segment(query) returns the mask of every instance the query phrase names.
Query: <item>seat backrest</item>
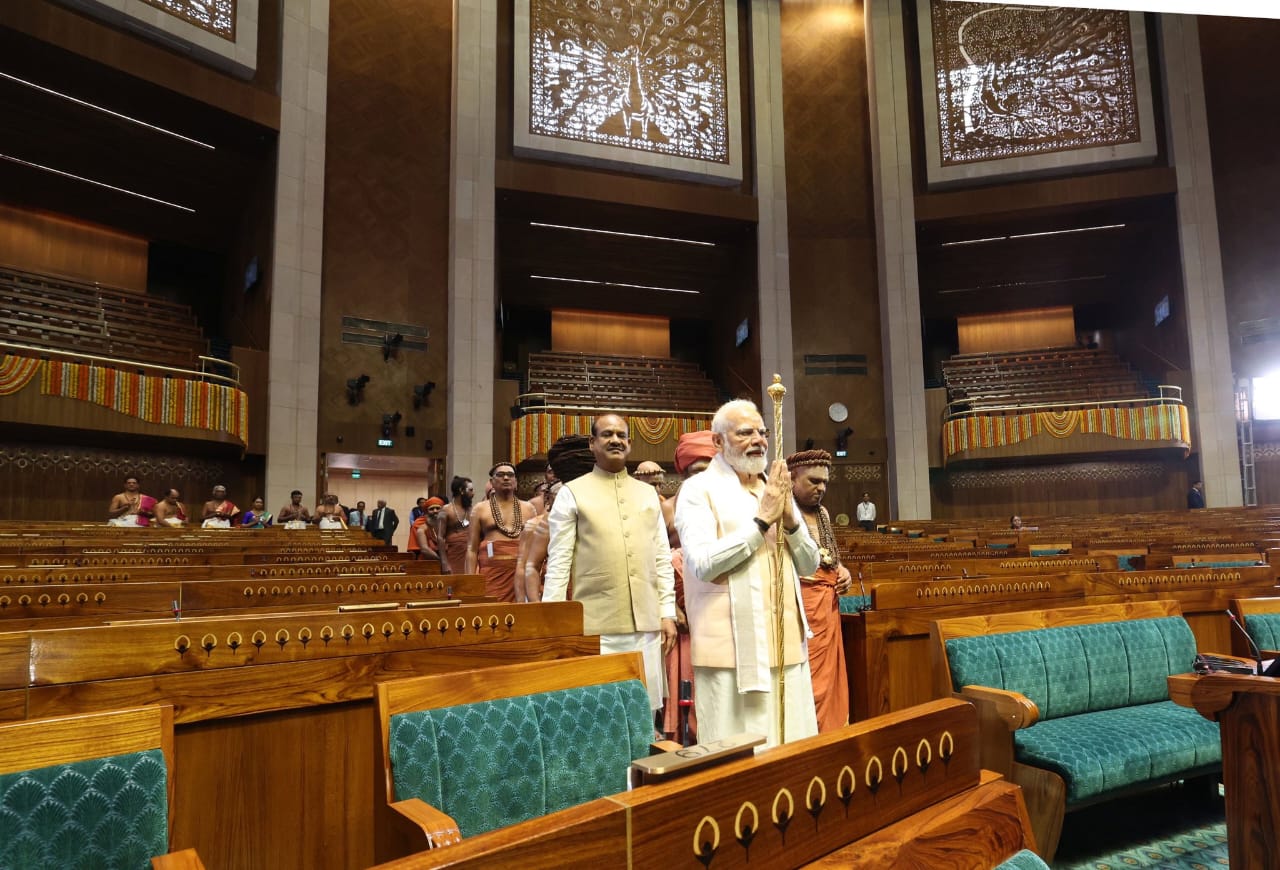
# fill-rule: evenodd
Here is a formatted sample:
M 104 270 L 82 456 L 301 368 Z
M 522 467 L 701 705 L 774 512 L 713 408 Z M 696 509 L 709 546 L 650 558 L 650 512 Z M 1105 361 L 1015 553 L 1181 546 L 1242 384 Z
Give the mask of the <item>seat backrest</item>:
M 416 797 L 452 816 L 464 838 L 626 790 L 629 762 L 646 754 L 653 735 L 653 719 L 637 653 L 493 667 L 444 677 L 456 689 L 471 683 L 476 691 L 455 691 L 446 696 L 433 689 L 440 677 L 420 677 L 380 684 L 378 694 L 389 802 Z
M 1186 621 L 1180 615 L 1158 618 L 1073 625 L 947 639 L 945 643 L 953 689 L 972 684 L 1020 692 L 1036 703 L 1042 720 L 1107 709 L 1168 700 L 1167 676 L 1190 671 L 1196 655 L 1195 639 Z
M 114 712 L 0 724 L 0 867 L 51 868 L 92 866 L 149 869 L 151 858 L 168 853 L 171 786 L 168 770 L 172 754 L 173 715 L 171 707 L 150 707 Z

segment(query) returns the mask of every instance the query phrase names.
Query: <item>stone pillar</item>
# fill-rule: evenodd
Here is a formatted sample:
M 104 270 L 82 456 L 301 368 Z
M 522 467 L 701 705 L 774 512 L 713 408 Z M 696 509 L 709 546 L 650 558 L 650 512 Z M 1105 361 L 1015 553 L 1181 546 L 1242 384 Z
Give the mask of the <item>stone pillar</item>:
M 794 390 L 794 362 L 790 289 L 790 275 L 784 140 L 780 8 L 774 0 L 753 0 L 751 8 L 751 73 L 753 77 L 755 161 L 758 207 L 757 255 L 761 380 L 762 389 L 769 386 L 775 373 L 782 375 L 783 384 Z M 784 416 L 784 431 L 774 436 L 782 439 L 785 454 L 795 451 L 795 414 L 787 412 Z M 768 425 L 772 417 L 771 402 L 763 393 L 756 400 Z
M 447 410 L 448 465 L 446 481 L 454 474 L 468 475 L 482 484 L 484 471 L 491 467 L 493 435 L 495 260 L 495 164 L 497 0 L 455 0 L 450 198 L 448 339 L 449 343 Z
M 275 223 L 270 312 L 270 365 L 267 402 L 266 497 L 268 509 L 273 511 L 289 501 L 288 493 L 295 488 L 306 491 L 305 503 L 316 504 L 318 473 L 317 439 L 321 288 L 323 244 L 324 182 L 329 24 L 329 0 L 285 0 L 281 60 L 281 111 L 276 178 Z
M 872 131 L 872 170 L 874 191 L 888 454 L 889 506 L 883 518 L 928 519 L 931 515 L 926 416 L 911 150 L 907 43 L 915 36 L 904 32 L 901 0 L 867 0 L 865 9 Z
M 1243 500 L 1236 431 L 1230 334 L 1228 328 L 1197 22 L 1195 17 L 1161 14 L 1160 23 L 1169 148 L 1177 177 L 1177 212 L 1186 317 L 1194 391 L 1190 401 L 1194 449 L 1198 451 L 1208 506 L 1240 506 Z

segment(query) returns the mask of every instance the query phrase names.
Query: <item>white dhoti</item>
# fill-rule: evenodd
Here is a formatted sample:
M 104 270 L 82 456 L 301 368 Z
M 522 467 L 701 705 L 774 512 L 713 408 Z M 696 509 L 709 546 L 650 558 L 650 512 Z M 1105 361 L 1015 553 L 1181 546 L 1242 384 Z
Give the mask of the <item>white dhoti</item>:
M 228 529 L 231 527 L 230 520 L 226 518 L 211 517 L 204 520 L 202 524 L 202 528 L 219 528 Z
M 778 669 L 770 668 L 775 691 L 739 693 L 736 670 L 732 668 L 694 667 L 694 682 L 697 687 L 695 702 L 699 742 L 703 744 L 740 733 L 755 733 L 767 735 L 766 747 L 779 745 L 777 698 Z M 785 683 L 786 711 L 785 734 L 787 743 L 818 733 L 812 685 L 808 662 L 785 666 Z
M 296 530 L 308 528 L 308 523 L 302 520 L 291 520 L 284 523 L 284 529 Z
M 665 669 L 660 632 L 639 632 L 641 633 L 605 634 L 600 636 L 601 653 L 611 653 L 640 651 L 642 655 L 646 686 L 650 701 L 651 710 L 655 711 L 661 708 L 665 690 Z
M 141 527 L 138 514 L 126 514 L 119 517 L 112 518 L 108 520 L 108 525 L 118 527 Z
M 341 530 L 346 529 L 337 517 L 324 516 L 319 519 L 318 527 L 322 530 Z

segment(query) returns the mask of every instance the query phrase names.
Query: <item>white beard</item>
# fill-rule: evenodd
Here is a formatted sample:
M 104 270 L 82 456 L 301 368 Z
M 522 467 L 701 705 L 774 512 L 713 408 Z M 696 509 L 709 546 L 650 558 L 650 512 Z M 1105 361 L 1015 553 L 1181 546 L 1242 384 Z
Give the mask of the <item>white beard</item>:
M 727 446 L 722 450 L 726 461 L 734 471 L 745 475 L 756 476 L 764 473 L 767 466 L 767 456 L 749 456 L 743 451 L 738 451 Z

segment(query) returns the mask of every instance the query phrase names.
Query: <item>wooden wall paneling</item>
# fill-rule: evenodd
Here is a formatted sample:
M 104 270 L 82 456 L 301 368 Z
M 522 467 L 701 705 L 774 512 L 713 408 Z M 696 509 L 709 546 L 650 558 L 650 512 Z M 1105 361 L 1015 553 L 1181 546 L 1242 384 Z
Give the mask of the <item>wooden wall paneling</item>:
M 0 204 L 0 262 L 26 271 L 62 276 L 142 293 L 147 291 L 148 243 L 146 239 L 68 218 L 45 214 Z
M 1179 458 L 1139 459 L 1122 457 L 1087 461 L 931 471 L 932 518 L 1007 517 L 1014 513 L 1035 516 L 1069 516 L 1074 514 L 1127 513 L 1185 508 L 1185 495 L 1191 482 L 1186 462 Z
M 999 352 L 1048 347 L 1074 346 L 1076 342 L 1073 308 L 1058 307 L 962 316 L 958 318 L 959 353 Z
M 330 5 L 325 201 L 317 442 L 319 449 L 373 452 L 383 413 L 402 412 L 401 430 L 413 424 L 417 436 L 396 438 L 396 447 L 379 451 L 385 455 L 424 456 L 424 440 L 432 438 L 436 456 L 446 455 L 448 377 L 449 191 L 453 38 L 452 3 L 404 3 L 393 0 L 334 0 Z M 342 342 L 343 316 L 424 326 L 430 331 L 427 351 L 402 350 L 384 362 L 381 347 Z M 371 376 L 360 405 L 347 401 L 346 381 L 363 374 Z M 429 381 L 437 383 L 428 405 L 414 411 L 412 386 Z M 475 311 L 476 318 L 492 318 L 492 312 Z
M 786 215 L 788 233 L 794 384 L 788 384 L 787 413 L 795 416 L 797 445 L 812 436 L 821 448 L 832 450 L 832 434 L 841 428 L 828 419 L 827 408 L 834 401 L 845 403 L 857 439 L 882 440 L 886 438 L 873 193 L 872 189 L 868 73 L 864 24 L 865 4 L 859 2 L 782 4 L 780 21 L 787 194 Z M 865 358 L 809 365 L 806 355 L 845 355 Z M 884 447 L 874 456 L 850 451 L 850 457 L 866 462 L 885 462 Z M 836 368 L 865 370 L 836 372 Z
M 668 318 L 636 314 L 629 314 L 562 309 L 552 311 L 552 350 L 559 352 L 578 352 L 590 354 L 614 354 L 670 358 L 670 322 Z
M 138 476 L 143 492 L 162 497 L 169 486 L 178 486 L 190 512 L 198 512 L 215 484 L 226 485 L 231 499 L 244 508 L 262 486 L 250 467 L 241 465 L 235 457 L 200 456 L 157 447 L 148 448 L 141 438 L 134 449 L 10 441 L 0 442 L 0 519 L 106 522 L 107 508 L 113 495 L 122 491 L 125 476 Z

